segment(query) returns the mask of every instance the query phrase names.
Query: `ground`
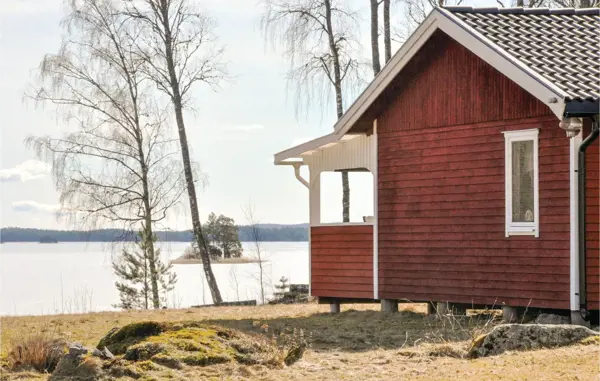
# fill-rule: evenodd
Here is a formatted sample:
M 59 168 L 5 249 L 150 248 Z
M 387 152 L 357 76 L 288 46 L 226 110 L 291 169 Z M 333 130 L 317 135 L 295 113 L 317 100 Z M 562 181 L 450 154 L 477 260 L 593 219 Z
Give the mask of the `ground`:
M 292 366 L 273 369 L 262 366 L 245 366 L 237 364 L 223 364 L 204 367 L 191 367 L 178 371 L 172 370 L 149 374 L 148 379 L 198 380 L 203 379 L 228 380 L 248 379 L 259 380 L 442 380 L 599 380 L 600 348 L 596 345 L 577 345 L 557 349 L 505 354 L 494 357 L 471 360 L 460 357 L 468 347 L 473 336 L 488 330 L 497 322 L 492 314 L 473 317 L 437 317 L 424 315 L 424 305 L 403 305 L 399 314 L 384 316 L 371 305 L 343 305 L 342 313 L 337 315 L 327 314 L 328 306 L 309 304 L 249 307 L 218 307 L 197 309 L 93 313 L 89 314 L 28 317 L 2 317 L 2 356 L 6 355 L 11 343 L 20 337 L 41 330 L 92 347 L 113 327 L 141 321 L 199 321 L 282 340 L 289 336 L 303 335 L 310 343 L 310 347 L 301 360 Z M 46 375 L 31 373 L 11 373 L 5 370 L 0 380 L 48 379 Z

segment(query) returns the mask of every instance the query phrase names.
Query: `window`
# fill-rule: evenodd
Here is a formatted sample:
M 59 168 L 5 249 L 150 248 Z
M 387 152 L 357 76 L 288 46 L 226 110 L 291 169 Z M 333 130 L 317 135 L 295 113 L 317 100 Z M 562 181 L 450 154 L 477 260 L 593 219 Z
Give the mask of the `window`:
M 539 200 L 538 177 L 538 129 L 504 132 L 505 142 L 505 172 L 506 222 L 505 233 L 506 237 L 513 235 L 533 235 L 539 238 Z

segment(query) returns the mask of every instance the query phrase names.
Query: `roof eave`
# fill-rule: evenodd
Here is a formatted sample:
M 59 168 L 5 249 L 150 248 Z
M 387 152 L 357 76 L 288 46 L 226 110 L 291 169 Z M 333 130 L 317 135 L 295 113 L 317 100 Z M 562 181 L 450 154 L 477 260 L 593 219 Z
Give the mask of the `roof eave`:
M 586 99 L 584 100 L 570 100 L 566 102 L 564 112 L 564 118 L 575 117 L 588 117 L 600 114 L 600 99 Z

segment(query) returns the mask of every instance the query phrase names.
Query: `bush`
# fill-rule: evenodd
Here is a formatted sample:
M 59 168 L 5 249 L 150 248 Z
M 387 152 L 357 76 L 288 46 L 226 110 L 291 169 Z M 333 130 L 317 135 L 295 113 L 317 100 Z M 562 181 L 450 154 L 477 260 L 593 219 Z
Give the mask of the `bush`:
M 7 358 L 8 366 L 13 370 L 34 370 L 38 372 L 52 372 L 56 367 L 58 363 L 67 350 L 67 345 L 65 341 L 56 338 L 51 335 L 44 333 L 33 333 L 33 334 L 13 340 L 9 345 L 9 349 Z

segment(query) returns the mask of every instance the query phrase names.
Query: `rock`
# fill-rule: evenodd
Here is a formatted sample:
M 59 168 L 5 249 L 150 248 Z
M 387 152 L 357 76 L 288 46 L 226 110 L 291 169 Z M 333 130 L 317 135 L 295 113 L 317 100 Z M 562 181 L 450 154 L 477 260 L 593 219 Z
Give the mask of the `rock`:
M 526 350 L 557 347 L 569 345 L 579 342 L 584 339 L 593 336 L 598 336 L 598 333 L 586 327 L 569 325 L 509 324 L 496 326 L 493 330 L 483 337 L 479 337 L 474 341 L 469 353 L 469 357 L 481 357 L 501 354 L 506 351 L 517 350 Z
M 161 353 L 154 356 L 153 356 L 151 361 L 157 364 L 173 369 L 182 369 L 183 367 L 183 363 L 178 359 Z
M 110 351 L 107 347 L 103 347 L 105 348 L 102 350 L 105 359 L 109 359 L 110 360 L 115 359 L 115 357 Z
M 74 356 L 81 356 L 88 353 L 88 350 L 82 345 L 78 343 L 73 343 L 68 346 L 68 351 L 69 355 Z
M 306 349 L 306 344 L 301 344 L 296 346 L 290 349 L 286 355 L 284 359 L 284 361 L 285 365 L 290 366 L 301 359 Z
M 151 359 L 154 355 L 168 351 L 166 345 L 160 343 L 148 342 L 144 342 L 134 345 L 130 346 L 125 353 L 123 357 L 125 360 L 136 361 L 142 361 Z
M 566 316 L 557 315 L 553 314 L 542 313 L 536 317 L 535 322 L 537 324 L 570 324 L 570 317 Z
M 94 357 L 84 355 L 88 351 L 80 345 L 76 346 L 72 345 L 68 347 L 70 352 L 63 356 L 49 379 L 51 381 L 93 381 L 101 379 L 103 374 L 100 360 Z M 85 352 L 82 351 L 82 347 Z
M 97 348 L 109 348 L 110 352 L 118 355 L 123 354 L 127 351 L 128 347 L 136 344 L 144 340 L 146 337 L 159 335 L 165 328 L 163 324 L 151 321 L 139 322 L 130 324 L 120 328 L 112 328 L 100 341 L 97 346 Z
M 115 358 L 115 357 L 110 351 L 107 347 L 104 347 L 103 351 L 97 348 L 94 348 L 92 352 L 92 356 L 101 358 L 102 359 L 107 360 L 111 360 Z

